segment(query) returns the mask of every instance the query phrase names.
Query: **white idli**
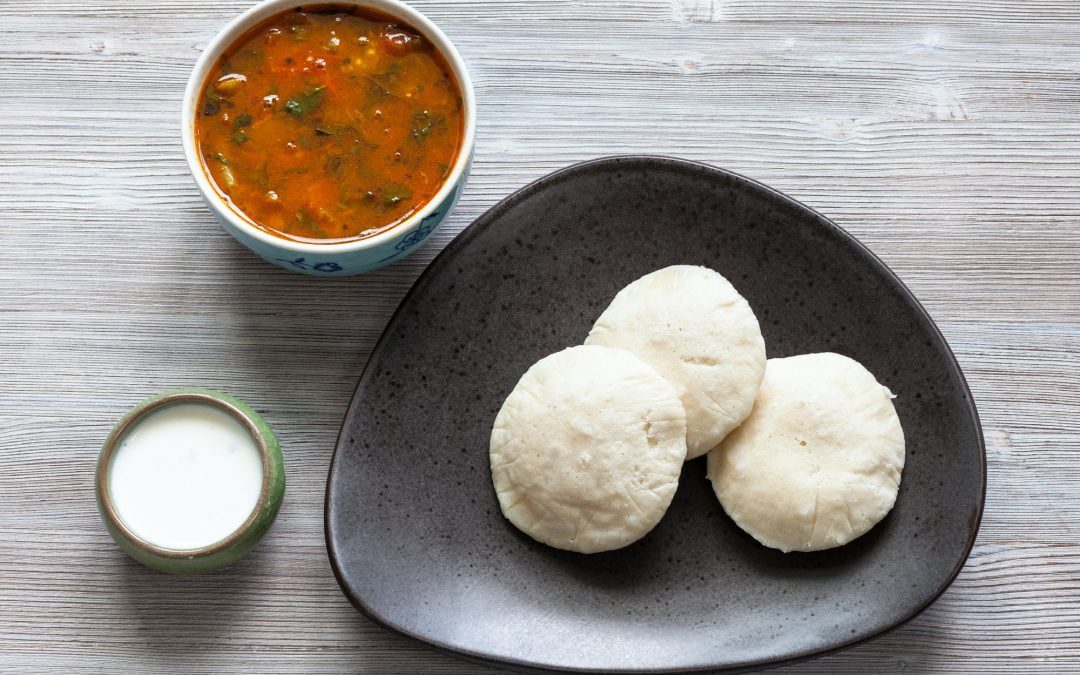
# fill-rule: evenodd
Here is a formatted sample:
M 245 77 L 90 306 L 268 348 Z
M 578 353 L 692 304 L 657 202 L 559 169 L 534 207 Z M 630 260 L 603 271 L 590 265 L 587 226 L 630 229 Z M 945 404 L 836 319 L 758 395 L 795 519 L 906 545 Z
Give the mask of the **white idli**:
M 527 371 L 505 401 L 496 418 L 490 441 L 490 460 L 493 481 L 503 514 L 517 527 L 536 540 L 561 549 L 590 553 L 621 548 L 641 538 L 659 522 L 674 496 L 685 455 L 686 416 L 675 390 L 654 370 L 629 352 L 597 346 L 576 346 L 543 358 Z
M 595 323 L 585 343 L 625 349 L 635 354 L 654 368 L 674 386 L 686 410 L 688 459 L 702 455 L 714 447 L 750 414 L 765 367 L 765 346 L 756 317 L 747 302 L 723 276 L 705 267 L 678 265 L 662 269 L 640 278 L 621 290 Z
M 815 551 L 843 545 L 867 532 L 893 509 L 905 460 L 905 438 L 889 392 L 860 363 L 836 353 L 820 353 L 770 360 L 751 416 L 708 456 L 708 476 L 725 511 L 744 530 L 766 546 L 786 551 Z

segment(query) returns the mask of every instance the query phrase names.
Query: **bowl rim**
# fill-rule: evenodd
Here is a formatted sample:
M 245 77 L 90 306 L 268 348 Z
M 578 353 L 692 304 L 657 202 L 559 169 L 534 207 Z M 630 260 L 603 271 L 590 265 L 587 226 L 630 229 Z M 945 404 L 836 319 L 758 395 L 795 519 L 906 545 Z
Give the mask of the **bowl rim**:
M 181 135 L 186 164 L 203 198 L 214 212 L 244 234 L 272 247 L 305 254 L 347 253 L 378 248 L 382 245 L 414 230 L 450 197 L 464 177 L 470 163 L 475 140 L 476 122 L 475 94 L 471 78 L 464 60 L 455 46 L 436 24 L 412 7 L 398 0 L 262 0 L 227 23 L 206 46 L 193 67 L 184 91 L 181 115 Z M 406 22 L 434 44 L 449 66 L 461 92 L 464 117 L 464 132 L 453 167 L 436 193 L 424 205 L 405 220 L 371 237 L 340 242 L 310 243 L 276 236 L 258 226 L 228 202 L 210 179 L 197 147 L 194 129 L 198 98 L 211 69 L 218 59 L 244 32 L 272 16 L 300 7 L 318 7 L 335 5 L 374 9 Z
M 240 543 L 257 523 L 261 514 L 269 503 L 273 484 L 273 458 L 269 440 L 246 412 L 226 398 L 208 390 L 183 389 L 163 393 L 138 403 L 114 426 L 102 447 L 98 460 L 95 480 L 98 497 L 103 515 L 127 541 L 147 553 L 163 558 L 178 560 L 206 558 L 227 550 Z M 241 524 L 225 537 L 202 547 L 191 549 L 174 549 L 155 544 L 132 531 L 120 515 L 112 499 L 110 478 L 113 458 L 127 432 L 150 415 L 172 406 L 180 404 L 206 405 L 224 412 L 242 424 L 251 436 L 258 450 L 262 467 L 262 479 L 259 496 L 252 510 Z

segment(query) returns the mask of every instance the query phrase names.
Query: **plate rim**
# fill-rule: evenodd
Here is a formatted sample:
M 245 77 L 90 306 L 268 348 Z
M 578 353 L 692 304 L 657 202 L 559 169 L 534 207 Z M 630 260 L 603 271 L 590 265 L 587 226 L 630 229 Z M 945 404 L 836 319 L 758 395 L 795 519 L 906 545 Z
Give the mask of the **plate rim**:
M 873 640 L 910 622 L 938 600 L 957 578 L 971 555 L 984 515 L 987 483 L 987 461 L 984 434 L 972 393 L 952 348 L 927 310 L 893 270 L 859 239 L 815 209 L 770 186 L 736 172 L 699 161 L 656 154 L 626 154 L 603 156 L 574 163 L 534 179 L 497 202 L 459 232 L 420 273 L 389 318 L 358 379 L 338 433 L 330 460 L 324 494 L 323 528 L 325 545 L 333 574 L 344 595 L 358 611 L 378 626 L 446 654 L 479 664 L 533 672 L 564 673 L 569 672 L 646 675 L 711 672 L 744 672 L 788 665 L 840 652 Z M 956 376 L 974 425 L 980 467 L 981 487 L 974 517 L 968 525 L 968 535 L 962 554 L 941 585 L 921 604 L 891 625 L 823 649 L 810 649 L 775 659 L 759 659 L 733 664 L 699 664 L 684 668 L 571 668 L 527 659 L 505 658 L 470 650 L 412 632 L 381 615 L 356 595 L 345 579 L 331 535 L 331 482 L 357 395 L 368 374 L 369 367 L 388 342 L 387 338 L 406 306 L 438 263 L 464 246 L 488 227 L 490 223 L 517 203 L 554 183 L 599 166 L 639 163 L 650 164 L 708 173 L 734 180 L 753 190 L 759 190 L 786 204 L 813 214 L 823 228 L 846 242 L 899 290 L 943 346 L 949 367 Z

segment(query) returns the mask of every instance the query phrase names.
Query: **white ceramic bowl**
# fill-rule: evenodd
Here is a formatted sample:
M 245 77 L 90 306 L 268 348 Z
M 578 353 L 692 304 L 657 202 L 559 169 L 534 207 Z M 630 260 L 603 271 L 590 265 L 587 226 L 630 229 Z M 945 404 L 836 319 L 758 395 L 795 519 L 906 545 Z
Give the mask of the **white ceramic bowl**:
M 461 90 L 465 125 L 461 148 L 451 171 L 442 187 L 426 205 L 400 224 L 369 238 L 339 243 L 316 244 L 293 241 L 275 236 L 259 228 L 226 202 L 209 177 L 195 142 L 194 125 L 201 90 L 205 80 L 222 53 L 249 29 L 277 14 L 301 6 L 313 6 L 312 0 L 264 0 L 233 20 L 213 39 L 199 58 L 189 79 L 184 96 L 182 116 L 182 140 L 187 163 L 201 194 L 215 216 L 230 234 L 265 260 L 290 270 L 318 276 L 341 276 L 361 273 L 379 268 L 405 256 L 434 231 L 455 205 L 467 181 L 473 152 L 476 122 L 474 94 L 470 77 L 460 54 L 439 28 L 416 10 L 397 0 L 340 0 L 328 4 L 368 7 L 389 15 L 416 29 L 437 48 L 446 60 Z

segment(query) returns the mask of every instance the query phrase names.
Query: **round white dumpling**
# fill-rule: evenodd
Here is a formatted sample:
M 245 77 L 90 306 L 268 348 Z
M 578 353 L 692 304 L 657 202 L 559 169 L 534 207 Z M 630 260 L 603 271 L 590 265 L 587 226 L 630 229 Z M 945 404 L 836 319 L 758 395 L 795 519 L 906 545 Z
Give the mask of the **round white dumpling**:
M 708 455 L 708 476 L 725 511 L 743 529 L 764 545 L 786 551 L 815 551 L 843 545 L 867 532 L 893 509 L 905 460 L 905 440 L 890 391 L 859 363 L 836 353 L 819 353 L 769 360 L 755 406 L 749 418 Z
M 502 512 L 514 525 L 534 539 L 560 549 L 591 553 L 621 548 L 641 538 L 660 521 L 675 493 L 686 452 L 684 408 L 674 390 L 657 372 L 629 352 L 597 346 L 578 346 L 550 355 L 532 366 L 509 394 L 495 420 L 489 445 L 492 477 Z
M 765 347 L 757 319 L 747 302 L 723 276 L 705 267 L 678 265 L 661 269 L 638 279 L 621 290 L 595 323 L 585 343 L 625 349 L 632 352 L 654 368 L 675 387 L 686 410 L 688 459 L 703 455 L 715 446 L 750 414 L 765 368 Z

